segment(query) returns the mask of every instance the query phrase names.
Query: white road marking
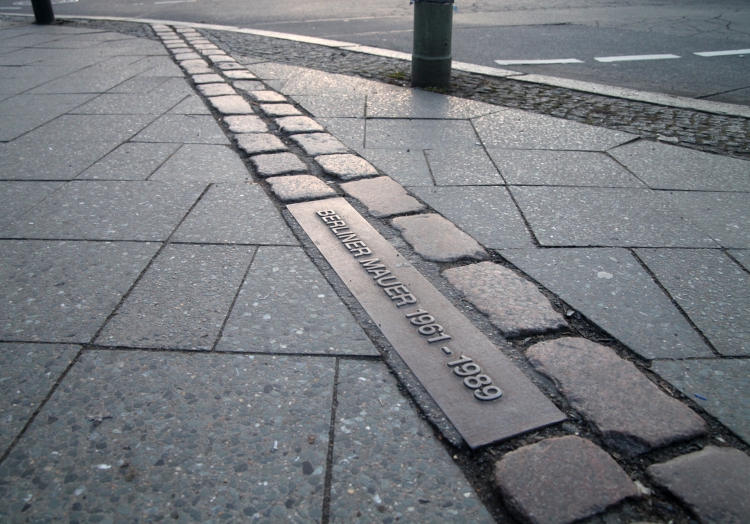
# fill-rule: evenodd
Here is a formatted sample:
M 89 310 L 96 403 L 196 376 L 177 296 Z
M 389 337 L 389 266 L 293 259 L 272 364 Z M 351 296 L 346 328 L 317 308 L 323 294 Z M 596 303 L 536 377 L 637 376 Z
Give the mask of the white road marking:
M 554 64 L 563 64 L 580 63 L 584 63 L 583 61 L 573 58 L 567 58 L 569 59 L 529 60 L 495 60 L 496 63 L 500 65 L 531 65 Z
M 647 60 L 676 59 L 680 58 L 682 57 L 676 55 L 670 54 L 656 54 L 654 55 L 639 55 L 621 56 L 599 57 L 593 58 L 597 61 L 602 62 L 634 61 Z
M 727 50 L 723 51 L 701 52 L 697 52 L 693 54 L 704 57 L 725 56 L 750 54 L 750 49 L 741 49 L 739 50 Z

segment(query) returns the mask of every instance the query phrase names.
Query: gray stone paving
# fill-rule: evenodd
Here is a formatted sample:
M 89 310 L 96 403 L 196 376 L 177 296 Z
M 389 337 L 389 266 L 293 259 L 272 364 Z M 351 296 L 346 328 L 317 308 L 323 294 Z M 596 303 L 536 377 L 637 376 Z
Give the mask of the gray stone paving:
M 397 215 L 422 211 L 425 206 L 409 195 L 403 187 L 389 177 L 378 177 L 376 178 L 363 180 L 341 184 L 341 188 L 349 195 L 361 201 L 367 208 L 369 213 L 374 217 L 383 218 Z
M 317 177 L 309 175 L 291 175 L 293 176 L 274 177 L 267 179 L 273 193 L 278 198 L 283 202 L 296 202 L 321 199 L 338 196 L 335 190 Z
M 233 95 L 225 95 L 208 97 L 209 103 L 219 112 L 225 115 L 232 115 L 253 114 L 254 110 L 244 98 L 238 95 Z
M 37 204 L 62 187 L 63 183 L 59 182 L 0 182 L 0 232 L 8 226 L 21 217 Z
M 249 133 L 247 134 L 241 134 L 236 137 L 239 148 L 249 155 L 255 155 L 263 153 L 272 153 L 286 151 L 288 150 L 287 146 L 275 135 L 268 133 Z
M 477 242 L 450 222 L 437 214 L 422 214 L 412 216 L 398 217 L 393 220 L 393 224 L 402 234 L 404 238 L 420 256 L 427 260 L 439 262 L 454 262 L 460 260 L 484 260 L 488 258 L 487 254 Z
M 402 185 L 410 187 L 421 186 L 435 186 L 434 182 L 423 151 L 403 148 L 405 149 L 370 149 L 361 151 L 362 156 L 371 162 L 380 170 Z
M 158 119 L 133 138 L 136 142 L 169 142 L 215 144 L 221 144 L 228 145 L 228 141 L 211 116 L 199 116 L 165 115 Z
M 664 198 L 685 217 L 697 225 L 704 231 L 720 246 L 730 248 L 750 248 L 750 193 L 707 192 L 695 191 L 664 192 Z
M 481 148 L 477 147 L 459 152 L 452 149 L 429 150 L 425 152 L 436 185 L 440 186 L 479 185 L 494 185 L 503 184 L 504 181 L 488 156 Z
M 340 153 L 348 153 L 348 148 L 332 136 L 326 133 L 314 133 L 316 134 L 297 135 L 292 137 L 292 140 L 298 144 L 307 154 L 313 156 L 324 155 L 328 155 Z
M 145 180 L 171 156 L 181 146 L 177 144 L 168 144 L 132 143 L 128 142 L 123 144 L 81 173 L 77 178 L 82 179 L 121 180 Z
M 235 152 L 225 146 L 198 144 L 187 144 L 180 147 L 148 180 L 154 181 L 171 182 L 245 182 L 251 177 L 244 164 L 240 161 Z
M 228 116 L 223 119 L 228 125 L 230 131 L 234 133 L 264 133 L 268 132 L 268 127 L 258 116 L 248 115 L 239 115 L 237 116 Z
M 277 153 L 273 154 L 255 155 L 251 160 L 255 167 L 259 176 L 264 177 L 269 177 L 283 175 L 305 173 L 308 169 L 306 165 L 295 155 L 291 153 Z
M 292 116 L 288 117 L 282 117 L 275 120 L 281 131 L 291 134 L 315 132 L 323 132 L 324 128 L 314 120 L 308 117 L 300 116 Z
M 316 157 L 316 162 L 321 166 L 326 173 L 345 181 L 369 177 L 378 176 L 378 172 L 370 163 L 356 155 L 348 154 L 333 154 L 331 155 L 324 155 Z

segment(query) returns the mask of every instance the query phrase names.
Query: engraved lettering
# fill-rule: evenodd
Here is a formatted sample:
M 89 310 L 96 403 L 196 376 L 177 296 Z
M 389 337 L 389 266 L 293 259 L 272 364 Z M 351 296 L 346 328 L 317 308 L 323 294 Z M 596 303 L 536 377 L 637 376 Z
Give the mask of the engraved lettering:
M 354 257 L 359 257 L 359 256 L 372 254 L 372 251 L 368 248 L 364 247 L 366 248 L 361 248 L 353 250 L 350 250 L 350 251 Z
M 342 233 L 337 235 L 339 238 L 343 243 L 356 241 L 361 241 L 355 233 Z
M 391 287 L 385 288 L 384 291 L 389 297 L 395 297 L 399 295 L 410 294 L 410 291 L 404 285 L 400 284 Z
M 347 226 L 339 227 L 337 226 L 335 227 L 329 224 L 329 227 L 331 227 L 331 230 L 338 236 L 339 236 L 346 233 L 343 233 L 339 230 L 343 230 L 345 231 L 349 229 Z
M 323 211 L 318 211 L 317 214 L 322 217 L 332 215 L 336 214 L 334 210 L 325 210 Z
M 330 223 L 337 220 L 342 220 L 340 216 L 338 215 L 329 215 L 331 216 L 326 216 L 322 217 L 322 220 L 326 223 Z
M 417 299 L 413 294 L 409 293 L 409 294 L 400 295 L 396 297 L 392 297 L 392 300 L 397 301 L 395 306 L 399 307 L 410 304 L 417 304 Z
M 360 263 L 363 267 L 368 268 L 378 268 L 378 269 L 387 267 L 385 265 L 379 264 L 379 259 L 377 258 L 373 258 L 371 259 L 361 260 Z
M 363 247 L 367 247 L 365 243 L 361 241 L 346 242 L 342 240 L 342 241 L 346 247 L 350 250 L 356 248 Z
M 336 221 L 328 222 L 328 226 L 332 228 L 346 226 L 346 222 L 342 220 L 334 220 Z M 325 220 L 325 218 L 322 219 Z
M 396 276 L 391 275 L 389 276 L 384 276 L 376 280 L 379 286 L 383 287 L 388 287 L 396 285 L 401 284 Z

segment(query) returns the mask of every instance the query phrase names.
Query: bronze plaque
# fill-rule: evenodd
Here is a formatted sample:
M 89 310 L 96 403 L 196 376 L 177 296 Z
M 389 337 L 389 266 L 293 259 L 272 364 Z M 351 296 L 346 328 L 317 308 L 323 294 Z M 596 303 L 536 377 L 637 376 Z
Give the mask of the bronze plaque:
M 402 358 L 471 448 L 476 448 L 565 420 L 564 416 L 538 388 L 428 281 L 342 197 L 288 205 L 288 209 Z

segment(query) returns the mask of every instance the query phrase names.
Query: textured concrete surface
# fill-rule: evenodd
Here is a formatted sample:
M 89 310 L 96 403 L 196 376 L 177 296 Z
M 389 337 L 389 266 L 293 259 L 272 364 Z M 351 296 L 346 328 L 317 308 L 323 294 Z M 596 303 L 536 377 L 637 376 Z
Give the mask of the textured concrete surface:
M 225 95 L 235 95 L 237 94 L 233 88 L 227 84 L 222 82 L 211 84 L 199 84 L 197 87 L 199 92 L 205 96 L 209 97 Z
M 300 111 L 291 104 L 277 103 L 265 103 L 260 105 L 261 111 L 269 117 L 278 117 L 302 115 Z
M 341 189 L 349 195 L 361 201 L 367 208 L 369 213 L 374 217 L 381 218 L 402 214 L 418 212 L 425 208 L 421 203 L 409 195 L 402 186 L 389 177 L 376 177 L 376 178 L 345 183 L 341 185 Z
M 326 133 L 316 133 L 308 135 L 300 135 L 292 137 L 293 141 L 297 143 L 307 154 L 312 156 L 336 154 L 337 153 L 348 153 L 348 148 L 334 137 Z
M 252 91 L 248 91 L 248 97 L 257 102 L 264 103 L 289 103 L 286 97 L 274 91 L 266 90 L 254 90 Z
M 275 154 L 259 155 L 252 157 L 252 163 L 254 164 L 259 176 L 264 177 L 269 177 L 283 175 L 304 173 L 308 170 L 306 165 L 298 159 L 298 157 L 291 153 L 277 153 Z
M 309 175 L 292 175 L 294 176 L 274 177 L 267 179 L 275 196 L 283 202 L 295 202 L 320 199 L 337 196 L 337 192 L 319 178 Z
M 246 100 L 238 95 L 226 95 L 222 96 L 212 96 L 208 98 L 209 103 L 218 111 L 224 115 L 253 114 L 254 110 Z
M 503 179 L 491 160 L 481 148 L 477 147 L 459 152 L 452 149 L 426 150 L 425 154 L 437 186 L 475 185 L 495 185 L 504 183 Z
M 211 182 L 215 183 L 224 182 L 245 182 L 251 177 L 244 164 L 231 149 L 225 146 L 197 144 L 186 144 L 173 154 L 148 180 L 170 182 Z
M 378 176 L 378 172 L 370 163 L 358 156 L 351 154 L 330 154 L 316 157 L 316 162 L 322 167 L 324 172 L 345 181 L 369 177 Z
M 323 132 L 324 128 L 314 120 L 308 117 L 302 116 L 290 116 L 276 119 L 276 122 L 282 132 L 291 134 L 315 132 Z
M 275 135 L 268 133 L 249 133 L 247 134 L 241 134 L 236 137 L 239 148 L 249 155 L 254 155 L 262 153 L 271 153 L 284 151 L 288 150 L 287 146 Z
M 427 260 L 439 262 L 452 262 L 465 259 L 472 260 L 486 260 L 488 256 L 478 243 L 457 228 L 450 222 L 437 214 L 425 214 L 421 215 L 394 218 L 393 224 L 402 234 L 404 238 L 414 249 L 421 256 Z
M 236 116 L 228 116 L 223 119 L 228 125 L 230 131 L 234 133 L 264 133 L 268 132 L 268 127 L 258 116 L 248 115 L 238 115 Z

